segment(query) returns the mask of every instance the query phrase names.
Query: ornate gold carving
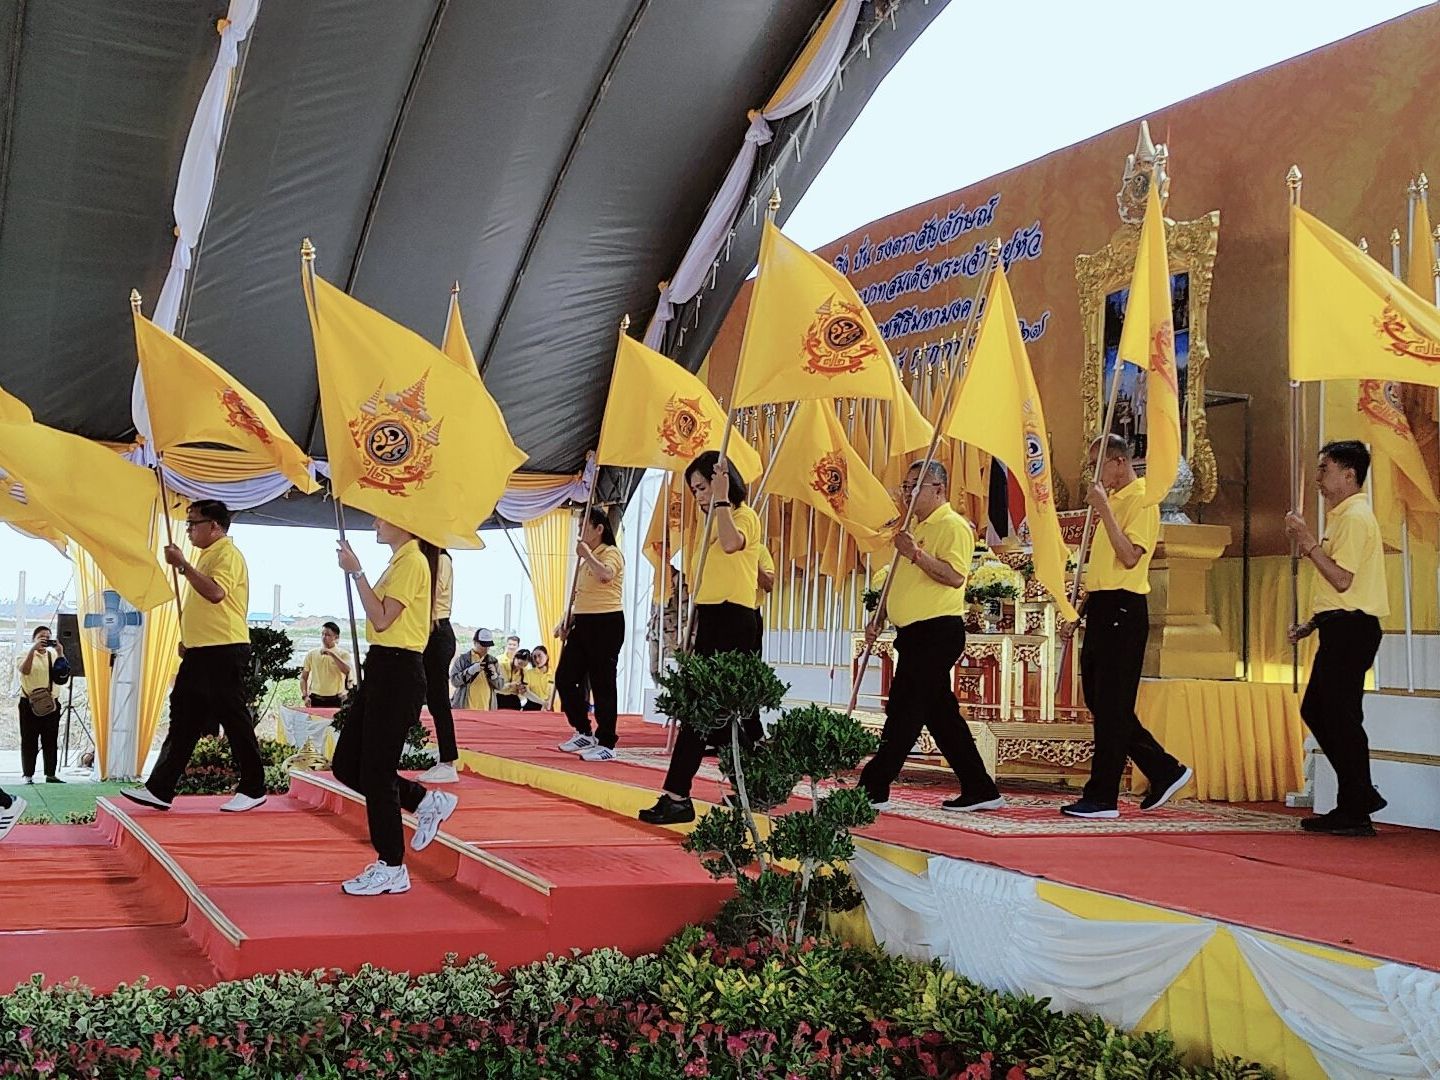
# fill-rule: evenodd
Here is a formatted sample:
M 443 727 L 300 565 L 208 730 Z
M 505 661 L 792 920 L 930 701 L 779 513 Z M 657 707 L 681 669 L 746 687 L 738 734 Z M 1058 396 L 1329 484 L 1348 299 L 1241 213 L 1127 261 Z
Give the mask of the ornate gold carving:
M 1209 438 L 1204 398 L 1209 362 L 1207 323 L 1219 229 L 1219 211 L 1213 211 L 1200 218 L 1182 222 L 1165 221 L 1170 271 L 1189 274 L 1189 342 L 1187 400 L 1183 406 L 1188 426 L 1187 459 L 1196 478 L 1192 503 L 1211 502 L 1218 488 L 1218 468 Z M 1102 425 L 1105 396 L 1102 385 L 1105 300 L 1110 293 L 1128 286 L 1133 273 L 1140 230 L 1139 222 L 1122 226 L 1101 251 L 1076 257 L 1076 273 L 1085 338 L 1085 349 L 1081 380 L 1086 448 Z M 1083 452 L 1079 492 L 1089 487 Z
M 1002 764 L 1026 759 L 1065 768 L 1077 768 L 1085 765 L 1093 758 L 1094 744 L 1091 740 L 1029 738 L 1025 739 L 998 738 L 997 743 L 997 763 Z

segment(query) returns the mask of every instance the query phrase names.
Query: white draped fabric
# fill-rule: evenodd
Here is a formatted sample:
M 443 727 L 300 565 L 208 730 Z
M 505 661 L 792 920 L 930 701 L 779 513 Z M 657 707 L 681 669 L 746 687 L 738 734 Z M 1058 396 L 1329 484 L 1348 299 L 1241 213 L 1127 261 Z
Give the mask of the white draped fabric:
M 931 857 L 926 875 L 910 875 L 860 848 L 850 866 L 866 898 L 867 910 L 877 941 L 891 949 L 892 934 L 902 952 L 919 959 L 940 958 L 948 966 L 976 983 L 1005 992 L 1050 997 L 1053 1010 L 1090 1012 L 1126 1028 L 1134 1028 L 1210 937 L 1215 927 L 1209 923 L 1099 922 L 1080 918 L 1038 897 L 1035 879 L 1014 872 L 943 857 Z
M 151 320 L 168 333 L 176 329 L 186 278 L 192 264 L 192 255 L 205 222 L 212 197 L 225 120 L 239 58 L 239 48 L 255 24 L 261 0 L 231 0 L 224 24 L 220 27 L 218 55 L 200 98 L 183 153 L 173 207 L 178 235 L 168 272 Z M 132 417 L 137 430 L 147 438 L 151 437 L 143 383 L 137 370 L 132 389 Z
M 1215 933 L 1230 933 L 1276 1015 L 1310 1050 L 1326 1074 L 1339 1080 L 1440 1078 L 1440 973 L 1397 964 L 1359 966 L 1316 955 L 1284 939 L 1200 918 L 1184 922 L 1112 921 L 1080 918 L 1040 898 L 1035 879 L 1009 871 L 939 856 L 930 858 L 925 873 L 913 874 L 860 847 L 850 865 L 875 939 L 889 951 L 924 961 L 937 958 L 962 975 L 992 989 L 1052 998 L 1053 1009 L 1096 1014 L 1122 1027 L 1134 1028 Z
M 1272 937 L 1232 927 L 1235 940 L 1272 1007 L 1290 1029 L 1310 1047 L 1321 1067 L 1336 1080 L 1368 1080 L 1377 1076 L 1403 1080 L 1440 1077 L 1440 974 L 1391 963 L 1371 969 L 1341 965 L 1298 950 Z
M 701 290 L 708 272 L 727 241 L 732 224 L 741 209 L 759 148 L 773 140 L 771 125 L 814 103 L 830 84 L 841 63 L 859 17 L 862 0 L 837 0 L 836 14 L 822 25 L 823 37 L 812 60 L 783 95 L 767 104 L 766 108 L 749 112 L 750 124 L 741 149 L 709 207 L 703 221 L 669 283 L 662 286 L 660 300 L 643 339 L 646 345 L 658 351 L 663 343 L 666 325 L 673 319 L 675 306 L 688 302 Z

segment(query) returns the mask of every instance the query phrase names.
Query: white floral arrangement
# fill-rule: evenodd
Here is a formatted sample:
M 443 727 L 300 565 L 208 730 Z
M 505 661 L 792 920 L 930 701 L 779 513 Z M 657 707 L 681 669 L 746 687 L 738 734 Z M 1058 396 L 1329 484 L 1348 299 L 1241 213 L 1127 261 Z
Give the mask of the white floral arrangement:
M 966 600 L 972 603 L 1001 600 L 1012 600 L 1019 597 L 1024 587 L 1024 579 L 1020 573 L 1003 563 L 994 561 L 984 563 L 969 576 L 966 587 Z

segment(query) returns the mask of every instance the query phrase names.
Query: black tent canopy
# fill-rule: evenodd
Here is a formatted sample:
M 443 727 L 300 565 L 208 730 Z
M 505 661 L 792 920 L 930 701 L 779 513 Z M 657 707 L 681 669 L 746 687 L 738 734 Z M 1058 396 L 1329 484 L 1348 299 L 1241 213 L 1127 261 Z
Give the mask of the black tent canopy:
M 827 0 L 338 0 L 264 0 L 242 53 L 209 209 L 181 310 L 180 334 L 248 384 L 310 453 L 324 457 L 311 342 L 299 282 L 299 240 L 313 238 L 321 275 L 432 340 L 440 339 L 451 281 L 460 280 L 467 330 L 489 386 L 534 471 L 575 472 L 597 437 L 621 313 L 644 325 L 744 138 L 747 112 L 770 96 L 825 14 Z M 197 100 L 215 59 L 217 0 L 0 0 L 0 384 L 29 403 L 40 421 L 89 437 L 117 441 L 133 435 L 129 396 L 135 363 L 127 297 L 134 286 L 153 304 L 172 256 L 176 178 Z M 886 72 L 944 5 L 944 0 L 868 1 L 843 75 L 815 105 L 779 125 L 750 182 L 761 203 L 777 181 L 786 198 L 782 221 Z M 668 343 L 681 362 L 697 367 L 729 302 L 753 264 L 759 233 L 748 207 L 701 307 L 678 314 Z M 270 521 L 318 521 L 311 501 L 292 497 L 267 509 Z

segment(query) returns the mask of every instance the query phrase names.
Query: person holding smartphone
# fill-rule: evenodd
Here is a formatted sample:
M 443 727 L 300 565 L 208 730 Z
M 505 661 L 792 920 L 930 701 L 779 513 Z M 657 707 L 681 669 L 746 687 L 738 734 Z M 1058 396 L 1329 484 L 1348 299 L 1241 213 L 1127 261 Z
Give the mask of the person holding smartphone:
M 32 646 L 17 663 L 20 676 L 20 695 L 18 706 L 21 747 L 22 771 L 26 784 L 33 784 L 37 760 L 43 754 L 44 778 L 47 783 L 64 783 L 57 776 L 59 723 L 61 712 L 53 687 L 68 683 L 69 671 L 61 644 L 52 638 L 49 626 L 38 626 L 32 634 Z

